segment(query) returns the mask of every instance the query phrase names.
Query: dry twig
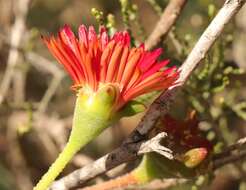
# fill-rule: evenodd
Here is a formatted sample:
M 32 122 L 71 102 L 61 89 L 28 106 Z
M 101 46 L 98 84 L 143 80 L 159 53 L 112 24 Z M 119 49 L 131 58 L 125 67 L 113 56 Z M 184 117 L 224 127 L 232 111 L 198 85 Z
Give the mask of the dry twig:
M 7 135 L 8 145 L 8 149 L 7 156 L 10 166 L 10 167 L 14 174 L 15 180 L 15 184 L 18 189 L 23 190 L 31 189 L 33 184 L 32 185 L 31 177 L 31 173 L 28 167 L 19 143 L 18 138 L 18 129 L 19 125 L 18 124 L 22 122 L 26 122 L 25 119 L 22 114 L 13 114 L 8 120 Z
M 53 76 L 52 80 L 46 91 L 39 104 L 37 113 L 43 113 L 45 112 L 49 102 L 56 91 L 61 81 L 64 77 L 65 75 L 63 71 L 55 64 L 51 61 L 33 52 L 24 52 L 24 50 L 20 47 L 13 46 L 8 40 L 7 40 L 5 35 L 0 33 L 0 36 L 3 40 L 6 45 L 8 45 L 11 50 L 17 51 L 19 52 L 19 56 L 24 56 L 24 59 L 28 61 L 34 67 L 38 70 L 42 72 L 52 74 Z M 19 73 L 16 77 L 21 77 L 21 80 L 15 82 L 18 83 L 14 85 L 17 87 L 16 90 L 20 91 L 13 94 L 18 94 L 19 97 L 21 93 L 22 94 L 23 94 L 25 79 L 23 75 L 23 73 Z M 1 103 L 1 93 L 0 95 L 0 105 Z M 6 77 L 10 77 L 9 73 Z M 14 72 L 14 68 L 12 68 L 13 70 Z
M 2 103 L 5 97 L 10 86 L 11 81 L 13 76 L 15 67 L 19 60 L 20 54 L 18 50 L 20 46 L 22 38 L 26 28 L 25 23 L 28 10 L 31 0 L 17 0 L 19 1 L 14 1 L 15 9 L 15 21 L 12 27 L 10 41 L 11 47 L 16 47 L 10 49 L 7 62 L 7 68 L 4 74 L 3 80 L 0 87 L 0 104 Z
M 226 164 L 234 162 L 242 159 L 246 157 L 246 151 L 245 147 L 246 143 L 246 137 L 239 139 L 236 143 L 231 145 L 224 150 L 223 152 L 218 154 L 213 157 L 213 169 L 216 169 Z
M 155 179 L 152 183 L 154 184 L 150 183 L 144 185 L 140 185 L 133 181 L 134 186 L 124 180 L 123 179 L 122 181 L 120 176 L 119 178 L 113 179 L 109 181 L 102 183 L 97 184 L 93 186 L 92 186 L 80 189 L 82 190 L 103 189 L 103 188 L 108 189 L 110 189 L 110 187 L 116 187 L 115 183 L 116 184 L 120 186 L 122 184 L 119 182 L 123 182 L 122 187 L 126 187 L 123 189 L 129 189 L 127 190 L 136 189 L 143 190 L 156 189 L 160 189 L 162 190 L 167 189 L 176 185 L 185 183 L 189 181 L 189 179 L 183 178 L 173 178 L 161 180 L 157 180 L 157 184 Z M 240 160 L 244 159 L 246 156 L 246 149 L 243 149 L 245 144 L 246 144 L 246 137 L 245 137 L 241 139 L 240 139 L 234 144 L 233 144 L 226 148 L 223 152 L 219 154 L 221 156 L 217 157 L 213 157 L 208 165 L 212 164 L 213 167 L 210 169 L 214 170 L 218 169 L 223 166 L 227 164 L 233 163 Z M 236 152 L 231 155 L 227 155 L 232 152 L 230 151 L 234 151 Z M 147 146 L 150 147 L 152 146 Z M 202 171 L 205 172 L 207 171 Z M 123 175 L 126 176 L 128 175 Z
M 213 164 L 213 168 L 214 170 L 219 168 L 227 164 L 236 162 L 237 161 L 241 160 L 245 158 L 246 158 L 246 150 L 241 150 L 243 151 L 238 151 L 238 152 L 233 154 L 229 156 L 226 156 L 217 160 L 215 160 Z
M 101 173 L 108 170 L 113 168 L 118 165 L 119 165 L 119 162 L 123 163 L 132 159 L 134 159 L 138 156 L 149 152 L 156 152 L 160 154 L 161 154 L 169 159 L 173 159 L 172 151 L 169 149 L 163 147 L 160 143 L 161 140 L 166 137 L 166 133 L 164 132 L 159 134 L 153 138 L 147 141 L 142 141 L 138 143 L 134 143 L 125 147 L 121 147 L 117 149 L 113 152 L 104 156 L 91 164 L 86 165 L 83 169 L 84 170 L 78 170 L 70 174 L 64 178 L 60 181 L 54 182 L 52 186 L 51 186 L 49 190 L 64 190 L 72 188 L 78 186 L 80 182 L 81 183 L 85 182 L 93 177 L 95 177 L 94 175 L 94 171 Z M 120 156 L 123 160 L 115 160 L 115 159 L 119 154 Z M 83 179 L 82 181 L 78 181 L 78 178 Z M 124 159 L 125 156 L 127 160 Z M 106 164 L 109 163 L 110 165 Z
M 156 26 L 148 38 L 145 43 L 145 47 L 148 49 L 152 49 L 154 47 L 160 42 L 161 38 L 163 38 L 167 35 L 169 31 L 172 27 L 178 18 L 183 8 L 187 1 L 188 0 L 170 0 L 170 1 L 166 8 L 162 14 L 160 19 L 156 25 Z

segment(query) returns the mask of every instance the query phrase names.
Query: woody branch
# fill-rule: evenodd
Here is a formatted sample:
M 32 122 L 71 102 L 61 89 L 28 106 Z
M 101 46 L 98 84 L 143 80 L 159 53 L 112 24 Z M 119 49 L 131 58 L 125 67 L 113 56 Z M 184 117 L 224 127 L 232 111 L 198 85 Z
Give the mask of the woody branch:
M 31 0 L 19 0 L 14 3 L 15 7 L 15 21 L 11 29 L 10 42 L 11 47 L 16 47 L 12 49 L 9 52 L 7 63 L 7 68 L 0 86 L 0 103 L 1 105 L 9 89 L 10 85 L 14 72 L 16 64 L 17 64 L 20 57 L 20 53 L 18 50 L 19 46 L 20 47 L 24 31 L 26 30 L 26 24 L 25 26 L 26 18 Z
M 182 11 L 187 1 L 188 0 L 170 0 L 170 1 L 166 8 L 163 12 L 161 16 L 159 21 L 157 22 L 156 26 L 145 42 L 145 46 L 147 49 L 151 49 L 157 45 L 161 40 L 161 39 L 165 38 L 168 33 L 172 27 L 175 23 Z

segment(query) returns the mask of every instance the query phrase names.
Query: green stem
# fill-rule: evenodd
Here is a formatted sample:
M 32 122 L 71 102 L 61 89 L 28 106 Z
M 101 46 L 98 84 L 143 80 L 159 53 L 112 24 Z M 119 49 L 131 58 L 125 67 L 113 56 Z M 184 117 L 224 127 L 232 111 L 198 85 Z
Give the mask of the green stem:
M 59 174 L 60 174 L 67 164 L 78 151 L 89 142 L 99 135 L 108 125 L 109 123 L 110 112 L 111 106 L 108 105 L 108 99 L 101 98 L 104 96 L 94 97 L 83 95 L 79 95 L 76 102 L 75 110 L 74 115 L 73 126 L 69 140 L 63 151 L 60 154 L 57 159 L 51 166 L 48 171 L 34 188 L 34 190 L 46 190 Z
M 68 142 L 63 151 L 61 152 L 56 160 L 50 167 L 48 171 L 42 178 L 34 188 L 34 190 L 44 190 L 48 188 L 49 186 L 55 179 L 65 167 L 68 162 L 70 161 L 74 154 L 78 151 L 76 146 L 73 145 L 75 144 Z

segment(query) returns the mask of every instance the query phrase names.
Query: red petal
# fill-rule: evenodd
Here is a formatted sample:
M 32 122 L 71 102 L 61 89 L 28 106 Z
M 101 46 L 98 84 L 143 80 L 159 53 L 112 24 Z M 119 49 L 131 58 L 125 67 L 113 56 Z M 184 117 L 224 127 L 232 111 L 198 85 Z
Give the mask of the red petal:
M 141 68 L 142 72 L 146 72 L 156 61 L 159 56 L 161 55 L 162 51 L 162 50 L 163 49 L 159 48 L 157 49 L 152 52 L 146 52 L 144 56 L 143 55 L 141 62 L 140 60 L 139 67 Z
M 103 52 L 101 57 L 100 64 L 101 68 L 100 75 L 100 81 L 103 82 L 106 80 L 106 76 L 108 67 L 108 64 L 114 49 L 115 45 L 115 41 L 111 41 L 107 46 Z
M 114 81 L 117 75 L 117 72 L 119 64 L 118 64 L 120 60 L 121 56 L 121 55 L 123 48 L 121 44 L 117 44 L 116 47 L 115 47 L 109 62 L 106 75 L 106 79 L 105 82 L 109 82 L 109 83 L 113 81 L 113 79 Z
M 88 45 L 87 31 L 86 27 L 84 25 L 80 25 L 79 29 L 78 30 L 79 37 L 79 41 L 84 44 L 87 49 Z
M 116 82 L 121 83 L 119 82 L 123 79 L 122 78 L 124 71 L 127 61 L 129 53 L 129 49 L 126 45 L 123 50 L 121 58 L 119 63 L 119 67 L 117 75 Z
M 89 41 L 93 41 L 97 39 L 97 35 L 93 26 L 89 26 L 88 39 Z
M 127 84 L 135 70 L 136 65 L 137 65 L 139 60 L 141 56 L 141 51 L 140 53 L 139 49 L 133 48 L 130 53 L 130 56 L 129 54 L 128 60 L 123 73 L 122 79 L 120 83 L 124 88 L 126 84 Z
M 162 68 L 166 66 L 169 62 L 169 60 L 164 60 L 166 61 L 163 61 L 159 63 L 157 63 L 153 66 L 152 66 L 151 70 L 150 68 L 147 72 L 146 71 L 142 77 L 142 79 L 144 79 L 158 71 Z

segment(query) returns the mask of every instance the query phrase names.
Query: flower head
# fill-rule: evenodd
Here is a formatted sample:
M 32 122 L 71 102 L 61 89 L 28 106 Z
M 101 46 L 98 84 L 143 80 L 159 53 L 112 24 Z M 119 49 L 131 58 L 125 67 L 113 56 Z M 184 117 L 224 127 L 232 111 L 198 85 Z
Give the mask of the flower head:
M 111 37 L 109 37 L 104 26 L 100 30 L 98 36 L 94 29 L 91 25 L 88 29 L 83 25 L 81 25 L 78 30 L 78 36 L 77 38 L 68 25 L 66 25 L 59 31 L 58 36 L 42 37 L 45 43 L 53 55 L 65 68 L 74 82 L 73 89 L 79 89 L 84 87 L 88 87 L 95 92 L 103 86 L 109 84 L 114 86 L 117 92 L 117 97 L 115 103 L 115 108 L 116 110 L 120 108 L 130 100 L 145 93 L 155 90 L 165 90 L 174 84 L 178 75 L 175 66 L 167 69 L 163 68 L 170 62 L 168 60 L 158 61 L 158 58 L 162 52 L 162 49 L 157 49 L 151 52 L 145 50 L 144 45 L 140 45 L 139 47 L 130 47 L 130 35 L 126 32 L 117 32 Z

